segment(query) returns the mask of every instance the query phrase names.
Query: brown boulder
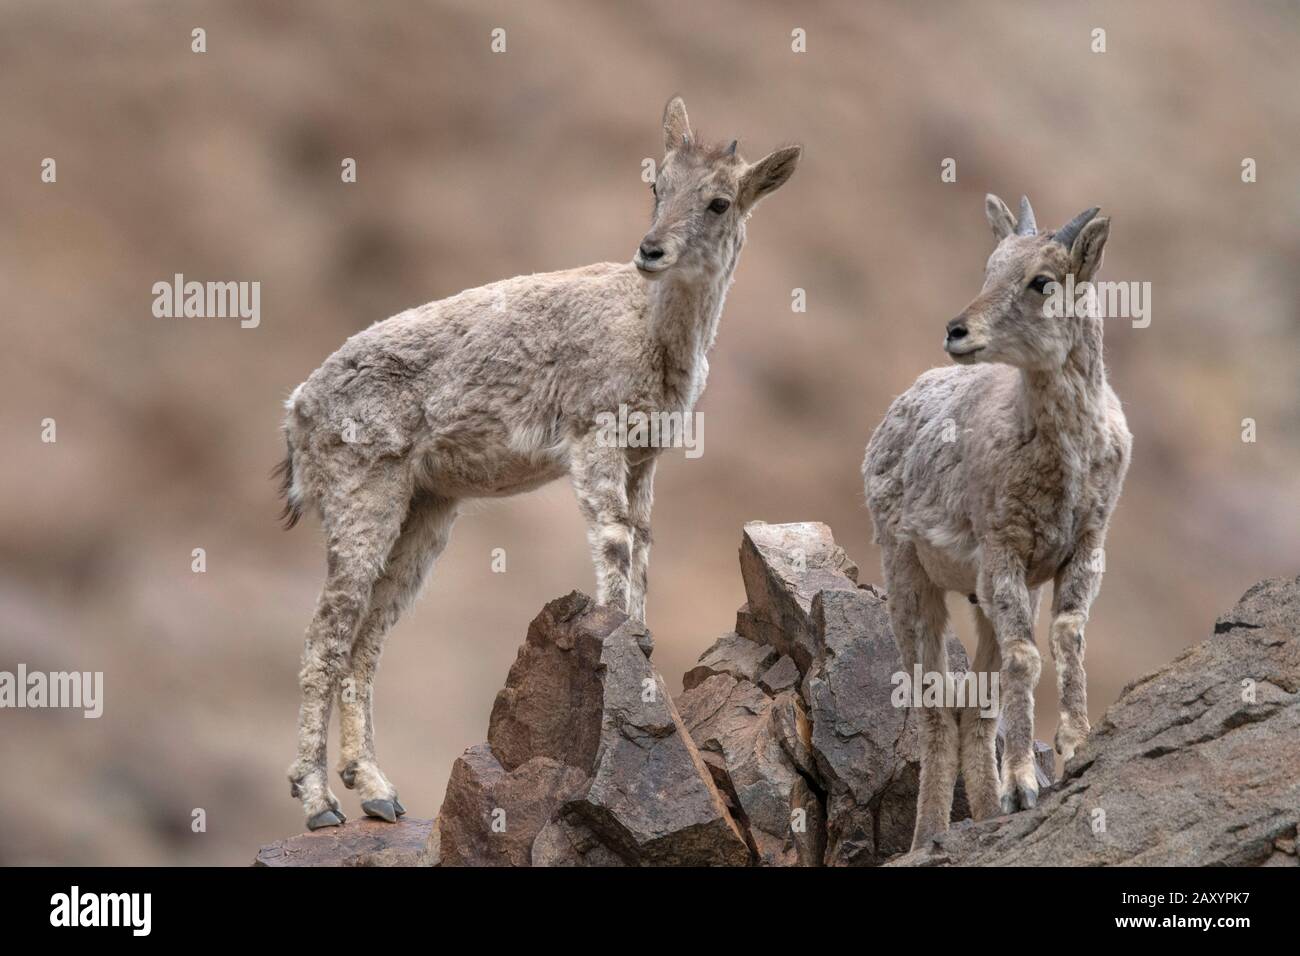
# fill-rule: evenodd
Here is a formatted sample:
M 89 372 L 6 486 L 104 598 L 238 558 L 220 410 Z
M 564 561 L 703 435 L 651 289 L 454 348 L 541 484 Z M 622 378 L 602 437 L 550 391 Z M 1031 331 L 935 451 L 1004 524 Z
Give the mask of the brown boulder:
M 600 607 L 577 591 L 548 603 L 530 625 L 524 642 L 494 703 L 489 723 L 488 742 L 501 765 L 510 770 L 537 756 L 546 756 L 588 770 L 593 765 L 601 737 L 603 692 L 600 664 L 605 640 L 621 628 L 624 639 L 631 634 L 626 618 L 612 609 Z
M 507 772 L 487 743 L 470 748 L 454 763 L 439 819 L 439 853 L 441 866 L 530 866 L 533 842 L 560 804 L 578 792 L 587 781 L 587 775 L 580 769 L 546 756 L 535 757 Z
M 717 674 L 729 674 L 739 679 L 754 682 L 777 661 L 778 653 L 773 647 L 751 641 L 733 632 L 723 636 L 701 655 L 698 664 L 683 676 L 683 688 L 689 690 L 708 678 Z
M 762 522 L 749 522 L 744 527 L 740 552 L 741 571 L 748 603 L 738 615 L 737 632 L 750 640 L 771 647 L 792 658 L 802 674 L 807 674 L 819 655 L 810 617 L 812 598 L 822 590 L 852 590 L 856 588 L 858 568 L 834 541 L 828 526 L 818 522 L 773 525 Z
M 548 604 L 534 622 L 493 708 L 487 744 L 471 749 L 459 761 L 438 821 L 442 865 L 508 863 L 514 865 L 585 865 L 607 863 L 614 857 L 631 864 L 723 865 L 746 863 L 749 850 L 648 656 L 652 645 L 644 627 L 576 592 Z M 492 831 L 493 812 L 507 821 L 504 834 Z
M 758 683 L 767 693 L 774 696 L 788 690 L 794 690 L 798 688 L 801 676 L 797 666 L 789 656 L 782 655 L 779 660 L 759 676 Z
M 815 595 L 810 612 L 815 638 L 823 653 L 820 664 L 806 682 L 812 749 L 827 792 L 828 843 L 827 864 L 835 865 L 875 864 L 910 847 L 919 779 L 919 743 L 914 712 L 893 705 L 894 676 L 902 667 L 890 625 L 883 596 L 872 587 L 851 590 L 828 590 Z M 958 640 L 948 636 L 949 669 L 955 673 L 967 670 L 967 657 Z M 958 818 L 968 814 L 961 800 L 954 805 Z
M 539 867 L 623 867 L 629 865 L 622 857 L 604 845 L 594 833 L 580 822 L 567 820 L 562 813 L 547 823 L 533 843 L 531 865 Z
M 791 752 L 803 754 L 806 765 L 808 725 L 797 696 L 790 692 L 775 701 L 753 683 L 717 673 L 678 698 L 683 720 L 714 772 L 716 780 L 736 805 L 738 821 L 745 830 L 759 865 L 820 865 L 824 843 L 824 816 L 819 796 L 806 779 Z

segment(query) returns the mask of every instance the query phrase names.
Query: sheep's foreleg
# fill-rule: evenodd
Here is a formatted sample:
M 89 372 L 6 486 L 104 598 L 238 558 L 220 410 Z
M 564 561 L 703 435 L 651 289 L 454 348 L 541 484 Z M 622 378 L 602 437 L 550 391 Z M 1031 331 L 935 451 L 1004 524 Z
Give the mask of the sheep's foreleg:
M 632 559 L 629 580 L 628 614 L 633 620 L 644 621 L 648 580 L 648 565 L 652 540 L 651 533 L 651 513 L 653 501 L 653 483 L 656 459 L 650 458 L 629 468 L 627 493 L 630 520 L 633 531 Z
M 592 440 L 575 449 L 571 456 L 571 477 L 579 505 L 588 527 L 588 538 L 597 579 L 597 599 L 600 604 L 610 606 L 625 613 L 629 612 L 630 578 L 634 535 L 629 513 L 627 484 L 628 472 L 626 457 L 621 449 L 602 446 Z
M 1084 669 L 1085 631 L 1091 605 L 1099 590 L 1102 573 L 1102 533 L 1093 532 L 1083 535 L 1074 554 L 1059 571 L 1055 580 L 1052 611 L 1051 648 L 1056 668 L 1060 710 L 1055 742 L 1056 749 L 1067 762 L 1090 734 L 1087 706 L 1086 674 Z
M 998 641 L 1002 664 L 999 686 L 1000 706 L 1006 733 L 1001 772 L 1000 803 L 1004 814 L 1034 807 L 1039 797 L 1033 749 L 1034 692 L 1041 672 L 1041 656 L 1034 643 L 1032 631 L 1037 592 L 1031 593 L 1026 585 L 1024 563 L 1006 550 L 986 546 L 979 583 L 978 596 L 981 607 L 989 616 Z
M 960 713 L 961 753 L 962 775 L 973 818 L 978 821 L 996 816 L 1000 811 L 996 742 L 997 715 L 983 716 L 978 705 L 965 707 Z M 985 675 L 999 675 L 1001 667 L 1000 656 L 993 628 L 986 615 L 977 606 L 975 616 L 978 643 L 973 666 L 974 673 Z

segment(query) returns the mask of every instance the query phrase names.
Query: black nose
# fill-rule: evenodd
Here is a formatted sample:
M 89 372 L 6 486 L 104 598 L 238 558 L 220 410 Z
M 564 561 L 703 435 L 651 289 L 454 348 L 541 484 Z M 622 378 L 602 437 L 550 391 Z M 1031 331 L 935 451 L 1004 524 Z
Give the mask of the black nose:
M 647 261 L 655 261 L 663 257 L 664 251 L 660 246 L 646 242 L 642 242 L 639 247 L 639 252 L 642 258 Z
M 958 318 L 949 322 L 947 326 L 947 338 L 950 340 L 959 340 L 966 337 L 968 332 L 964 319 Z

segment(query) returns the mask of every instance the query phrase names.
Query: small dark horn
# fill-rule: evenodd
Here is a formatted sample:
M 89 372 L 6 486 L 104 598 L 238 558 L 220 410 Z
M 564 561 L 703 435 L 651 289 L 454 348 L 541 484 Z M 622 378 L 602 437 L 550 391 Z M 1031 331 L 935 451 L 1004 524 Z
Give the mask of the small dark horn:
M 1073 243 L 1084 226 L 1096 216 L 1099 211 L 1099 207 L 1092 207 L 1079 214 L 1054 233 L 1053 239 L 1060 243 L 1068 249 L 1072 248 Z
M 1020 206 L 1020 213 L 1015 228 L 1015 235 L 1032 236 L 1037 234 L 1037 228 L 1033 209 L 1027 197 L 1022 195 Z
M 738 144 L 738 140 L 733 140 L 730 144 L 725 151 L 725 155 L 731 156 L 735 155 Z

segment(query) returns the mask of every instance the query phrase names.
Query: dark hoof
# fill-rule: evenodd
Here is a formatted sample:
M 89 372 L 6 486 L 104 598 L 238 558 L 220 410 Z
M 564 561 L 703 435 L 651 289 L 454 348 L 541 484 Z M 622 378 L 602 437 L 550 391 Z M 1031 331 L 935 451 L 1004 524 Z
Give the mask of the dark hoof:
M 1010 792 L 1003 795 L 1000 799 L 1000 807 L 1003 814 L 1012 814 L 1020 810 L 1032 809 L 1036 806 L 1038 795 L 1037 791 L 1024 787 L 1017 787 Z
M 362 808 L 366 815 L 392 823 L 396 823 L 397 815 L 393 800 L 384 799 L 365 800 L 362 804 Z
M 315 830 L 328 827 L 338 826 L 344 823 L 345 819 L 341 813 L 330 809 L 327 809 L 310 818 L 307 822 L 307 826 L 309 830 Z
M 339 771 L 340 777 L 344 785 L 348 789 L 354 789 L 355 785 L 355 780 L 356 768 L 354 764 L 350 764 Z
M 296 799 L 300 797 L 301 793 L 299 785 L 297 782 L 290 780 L 290 796 Z
M 392 802 L 396 813 L 399 817 L 406 814 L 406 810 L 396 797 L 394 797 Z

